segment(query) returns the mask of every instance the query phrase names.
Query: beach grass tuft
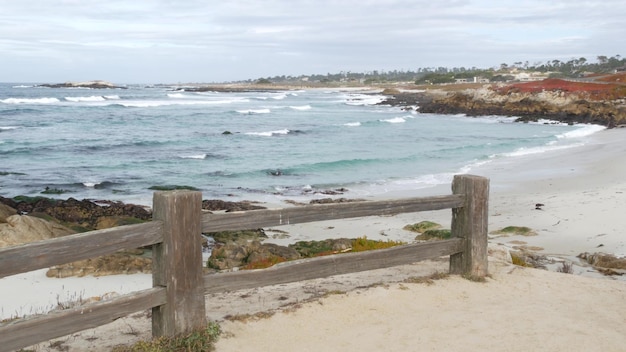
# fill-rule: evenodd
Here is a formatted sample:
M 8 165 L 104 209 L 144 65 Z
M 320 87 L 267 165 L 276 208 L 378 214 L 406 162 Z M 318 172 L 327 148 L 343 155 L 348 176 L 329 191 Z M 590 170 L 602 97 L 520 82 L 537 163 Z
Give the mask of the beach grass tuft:
M 196 330 L 189 333 L 180 335 L 173 337 L 167 337 L 163 336 L 149 341 L 140 341 L 130 346 L 118 346 L 113 349 L 113 352 L 158 352 L 181 351 L 213 351 L 215 343 L 222 333 L 220 325 L 215 322 L 210 322 L 205 328 Z
M 366 236 L 357 238 L 352 241 L 352 252 L 357 252 L 373 250 L 389 248 L 392 247 L 406 244 L 405 242 L 388 240 L 389 241 L 383 241 L 369 240 Z
M 436 272 L 428 276 L 412 277 L 407 278 L 401 282 L 407 283 L 424 284 L 430 285 L 434 284 L 434 281 L 439 280 L 446 279 L 451 275 L 448 273 L 442 272 L 436 271 Z

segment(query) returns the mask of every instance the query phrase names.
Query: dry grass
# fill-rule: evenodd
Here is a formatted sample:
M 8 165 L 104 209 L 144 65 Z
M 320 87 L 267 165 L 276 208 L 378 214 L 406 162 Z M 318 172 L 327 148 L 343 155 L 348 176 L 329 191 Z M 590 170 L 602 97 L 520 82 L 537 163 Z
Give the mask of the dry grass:
M 131 346 L 119 346 L 114 348 L 112 352 L 153 352 L 188 351 L 213 351 L 215 343 L 222 332 L 219 324 L 211 321 L 205 328 L 196 330 L 189 333 L 180 335 L 175 337 L 161 337 L 148 341 L 140 341 Z

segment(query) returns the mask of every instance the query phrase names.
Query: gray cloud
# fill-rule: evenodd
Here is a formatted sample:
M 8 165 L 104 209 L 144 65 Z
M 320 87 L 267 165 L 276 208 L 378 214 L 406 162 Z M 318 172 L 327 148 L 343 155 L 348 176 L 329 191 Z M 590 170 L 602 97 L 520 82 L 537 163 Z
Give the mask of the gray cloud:
M 0 67 L 5 68 L 4 81 L 53 81 L 103 79 L 121 83 L 144 82 L 211 82 L 264 77 L 282 74 L 292 75 L 348 71 L 410 69 L 439 66 L 491 67 L 504 62 L 527 61 L 532 62 L 583 57 L 593 61 L 596 56 L 621 54 L 626 29 L 623 25 L 626 3 L 619 1 L 477 1 L 464 0 L 432 1 L 374 0 L 262 1 L 147 1 L 94 1 L 0 0 L 0 51 Z

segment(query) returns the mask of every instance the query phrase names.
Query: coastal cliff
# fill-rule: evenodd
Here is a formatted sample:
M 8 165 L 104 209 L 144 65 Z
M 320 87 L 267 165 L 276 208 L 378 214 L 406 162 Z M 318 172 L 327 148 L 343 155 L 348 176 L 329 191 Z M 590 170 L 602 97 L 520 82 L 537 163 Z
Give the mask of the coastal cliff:
M 485 85 L 474 88 L 446 91 L 439 89 L 430 89 L 417 93 L 402 93 L 398 92 L 390 94 L 388 99 L 381 103 L 417 110 L 423 113 L 452 114 L 465 114 L 469 116 L 501 115 L 518 117 L 517 121 L 523 122 L 544 119 L 562 122 L 570 124 L 579 123 L 599 124 L 611 128 L 626 124 L 626 85 L 616 83 L 584 82 L 576 82 L 554 79 L 548 79 L 543 81 L 501 85 Z

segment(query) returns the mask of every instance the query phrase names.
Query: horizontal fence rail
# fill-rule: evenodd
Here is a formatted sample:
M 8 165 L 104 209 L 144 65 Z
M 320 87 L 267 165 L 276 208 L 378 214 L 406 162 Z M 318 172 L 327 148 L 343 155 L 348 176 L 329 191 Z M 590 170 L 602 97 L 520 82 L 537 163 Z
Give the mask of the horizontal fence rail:
M 152 308 L 152 331 L 154 336 L 171 336 L 206 326 L 205 294 L 286 283 L 401 265 L 450 255 L 450 273 L 482 277 L 487 274 L 487 219 L 489 179 L 470 175 L 456 175 L 452 184 L 452 195 L 384 201 L 368 201 L 227 213 L 203 214 L 201 207 L 201 193 L 192 191 L 155 192 L 153 203 L 153 222 L 95 231 L 0 249 L 0 278 L 43 268 L 114 253 L 120 250 L 149 246 L 153 246 L 153 288 L 117 297 L 113 299 L 0 324 L 0 352 L 10 351 L 90 328 L 100 326 L 135 312 Z M 202 275 L 200 233 L 255 228 L 369 216 L 382 216 L 452 208 L 451 239 L 435 242 L 417 243 L 373 251 L 340 254 L 281 263 L 267 269 Z
M 414 263 L 420 261 L 458 253 L 462 250 L 462 239 L 456 238 L 447 240 L 427 243 L 418 243 L 371 251 L 352 253 L 338 254 L 286 262 L 280 263 L 269 268 L 260 270 L 249 270 L 210 275 L 204 277 L 204 294 L 239 290 L 327 277 L 331 276 L 384 268 Z
M 56 311 L 43 316 L 28 318 L 14 322 L 0 328 L 0 351 L 9 351 L 28 346 L 62 336 L 107 324 L 133 313 L 165 304 L 166 300 L 166 293 L 164 288 L 153 288 L 117 297 L 110 300 L 98 302 L 65 310 Z
M 204 214 L 202 218 L 202 232 L 213 232 L 229 230 L 239 230 L 313 222 L 320 221 L 360 217 L 394 215 L 402 213 L 408 213 L 455 208 L 463 205 L 465 197 L 459 194 L 452 195 L 406 199 L 387 201 L 374 201 L 311 205 L 299 207 L 280 209 L 258 210 L 228 213 Z
M 114 253 L 120 250 L 142 247 L 161 242 L 163 238 L 162 223 L 157 221 L 147 223 L 123 226 L 61 237 L 0 249 L 0 278 L 12 275 L 91 258 Z

